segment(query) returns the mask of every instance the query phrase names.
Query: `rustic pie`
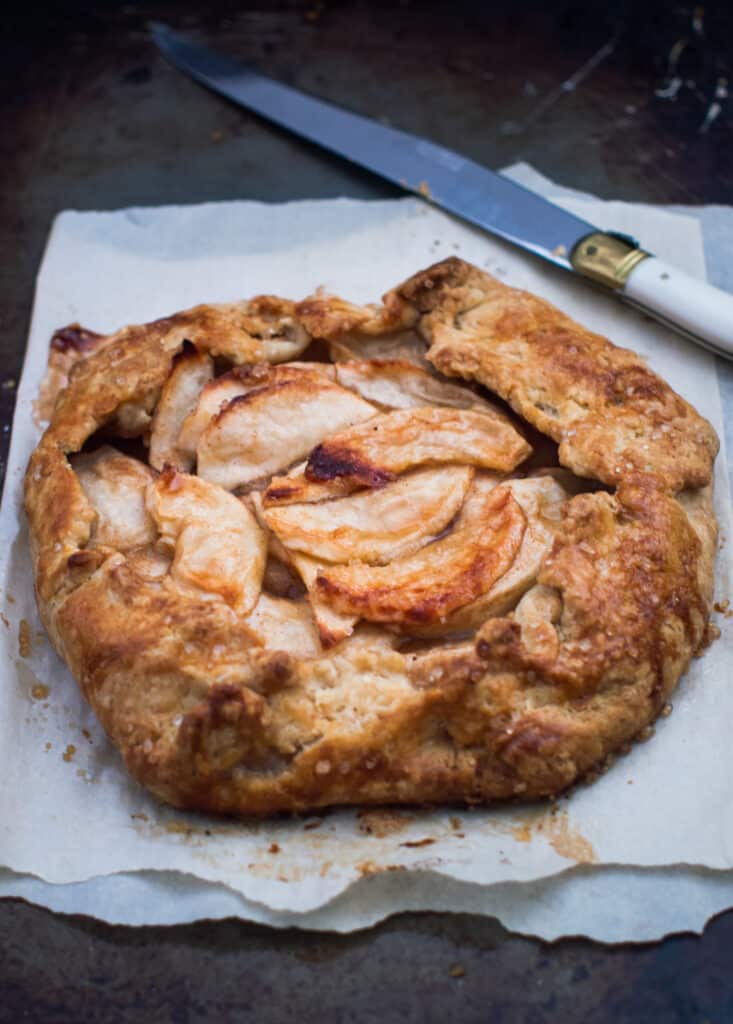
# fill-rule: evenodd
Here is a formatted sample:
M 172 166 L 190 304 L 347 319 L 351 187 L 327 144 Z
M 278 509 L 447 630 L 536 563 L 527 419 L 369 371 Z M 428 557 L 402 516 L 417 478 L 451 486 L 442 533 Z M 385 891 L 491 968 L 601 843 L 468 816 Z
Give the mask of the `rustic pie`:
M 343 804 L 476 802 L 553 796 L 599 769 L 655 720 L 708 634 L 717 526 L 712 509 L 712 467 L 719 443 L 711 426 L 636 355 L 579 326 L 546 301 L 504 284 L 457 258 L 418 273 L 385 296 L 382 305 L 360 307 L 321 293 L 296 304 L 270 295 L 227 305 L 205 305 L 104 337 L 74 325 L 55 334 L 43 399 L 56 398 L 49 425 L 30 461 L 24 485 L 38 603 L 47 631 L 134 777 L 171 805 L 237 815 L 263 815 Z

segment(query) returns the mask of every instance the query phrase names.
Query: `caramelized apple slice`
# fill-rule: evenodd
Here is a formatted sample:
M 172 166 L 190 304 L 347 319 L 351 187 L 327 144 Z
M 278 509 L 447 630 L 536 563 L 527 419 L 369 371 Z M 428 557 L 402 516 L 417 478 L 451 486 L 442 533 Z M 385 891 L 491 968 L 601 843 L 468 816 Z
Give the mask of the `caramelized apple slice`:
M 318 598 L 313 592 L 313 585 L 316 577 L 324 563 L 297 552 L 287 550 L 275 533 L 267 529 L 262 492 L 254 490 L 238 499 L 250 509 L 263 529 L 267 532 L 268 542 L 269 562 L 278 561 L 290 569 L 300 577 L 308 595 L 308 600 L 321 644 L 325 648 L 329 648 L 351 636 L 358 621 L 356 616 L 342 615 Z
M 125 455 L 110 446 L 104 446 L 93 452 L 71 456 L 71 464 L 91 505 L 97 514 L 92 530 L 90 546 L 109 546 L 121 551 L 150 543 L 156 539 L 157 533 L 154 521 L 146 509 L 145 498 L 147 486 L 154 477 L 153 471 L 140 461 Z
M 287 548 L 328 562 L 346 562 L 356 559 L 372 564 L 381 564 L 416 551 L 446 527 L 458 512 L 471 482 L 473 471 L 470 467 L 449 466 L 419 470 L 405 475 L 380 490 L 363 492 L 343 498 L 316 504 L 293 504 L 283 507 L 265 508 L 263 514 L 267 525 Z
M 457 462 L 505 472 L 510 471 L 531 453 L 530 446 L 502 415 L 479 411 L 424 407 L 379 415 L 370 421 L 340 432 L 333 432 L 311 453 L 306 470 L 307 478 L 314 481 L 341 478 L 363 486 L 381 487 L 406 469 L 426 464 Z
M 327 380 L 306 375 L 300 378 L 267 385 L 231 400 L 214 418 L 202 434 L 197 450 L 197 470 L 200 477 L 231 490 L 280 471 L 304 456 L 327 435 L 375 416 L 375 407 Z
M 345 496 L 360 488 L 355 484 L 338 478 L 328 481 L 310 481 L 305 475 L 306 462 L 302 462 L 285 475 L 272 477 L 270 483 L 263 493 L 263 504 L 265 508 L 285 506 L 300 503 L 315 503 Z
M 182 451 L 177 444 L 183 422 L 196 406 L 203 388 L 213 376 L 213 362 L 210 356 L 204 352 L 200 353 L 192 346 L 187 345 L 174 359 L 172 369 L 163 387 L 151 424 L 149 459 L 151 465 L 160 470 L 166 462 L 180 471 L 189 471 L 193 465 L 193 453 Z
M 301 577 L 307 589 L 312 613 L 322 646 L 327 649 L 332 647 L 351 636 L 359 620 L 359 615 L 339 611 L 329 602 L 323 600 L 315 586 L 316 579 L 322 570 L 327 567 L 324 563 L 297 552 L 288 552 L 290 562 Z
M 491 616 L 504 615 L 515 607 L 525 593 L 534 585 L 543 563 L 552 546 L 556 530 L 562 518 L 562 507 L 569 495 L 551 475 L 509 481 L 505 484 L 526 515 L 527 527 L 519 550 L 510 568 L 488 590 L 473 601 L 457 609 L 442 622 L 413 630 L 417 636 L 435 637 L 454 632 L 459 633 L 476 630 Z M 475 501 L 480 492 L 488 493 L 496 484 L 495 478 L 482 473 L 477 473 L 470 501 Z
M 483 410 L 509 420 L 493 406 L 466 387 L 443 380 L 404 359 L 375 359 L 355 360 L 334 366 L 336 381 L 341 385 L 357 392 L 366 399 L 388 409 L 409 409 L 430 405 L 467 409 Z
M 358 563 L 324 568 L 317 574 L 313 589 L 314 597 L 330 604 L 340 613 L 360 616 L 368 620 L 401 624 L 437 622 L 484 593 L 511 567 L 521 544 L 527 523 L 524 514 L 507 485 L 499 485 L 487 493 L 477 492 L 466 503 L 454 530 L 446 536 L 422 548 L 415 554 L 378 567 Z
M 267 549 L 267 537 L 254 516 L 244 504 L 221 488 L 197 477 L 179 473 L 168 466 L 148 488 L 147 501 L 148 508 L 159 528 L 162 544 L 173 551 L 172 575 L 180 581 L 205 592 L 218 595 L 237 611 L 244 615 L 253 609 L 260 594 Z
M 268 363 L 258 363 L 253 365 L 237 367 L 206 384 L 201 392 L 195 407 L 183 420 L 178 439 L 178 448 L 193 460 L 202 434 L 213 418 L 229 401 L 265 385 L 293 379 L 302 379 L 303 375 L 328 377 L 332 380 L 335 376 L 335 369 L 327 364 L 297 363 L 274 366 Z

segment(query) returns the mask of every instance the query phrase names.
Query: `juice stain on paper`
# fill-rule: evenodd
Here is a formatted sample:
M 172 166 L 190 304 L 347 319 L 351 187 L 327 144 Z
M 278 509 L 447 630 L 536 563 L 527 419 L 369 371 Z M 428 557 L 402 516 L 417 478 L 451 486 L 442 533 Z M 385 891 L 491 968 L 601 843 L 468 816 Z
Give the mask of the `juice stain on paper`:
M 516 842 L 525 843 L 531 842 L 536 836 L 543 836 L 555 852 L 561 856 L 580 864 L 597 863 L 598 857 L 593 845 L 579 832 L 571 827 L 567 812 L 556 810 L 549 813 L 545 812 L 531 814 L 511 828 L 511 833 Z

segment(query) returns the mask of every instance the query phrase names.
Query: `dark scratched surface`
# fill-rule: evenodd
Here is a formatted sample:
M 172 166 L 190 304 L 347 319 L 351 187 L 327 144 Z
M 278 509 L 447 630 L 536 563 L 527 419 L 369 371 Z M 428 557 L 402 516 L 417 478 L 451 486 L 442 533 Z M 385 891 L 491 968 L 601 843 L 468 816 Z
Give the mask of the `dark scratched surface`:
M 92 209 L 237 198 L 271 200 L 345 195 L 377 199 L 397 194 L 378 180 L 289 137 L 199 88 L 165 63 L 147 40 L 147 19 L 169 21 L 252 61 L 274 76 L 459 150 L 493 168 L 523 159 L 566 185 L 610 197 L 665 203 L 731 203 L 733 194 L 733 114 L 726 93 L 733 74 L 733 11 L 726 2 L 702 8 L 672 3 L 384 2 L 211 3 L 14 5 L 5 11 L 0 42 L 0 240 L 0 457 L 3 469 L 15 390 L 24 350 L 36 272 L 52 218 L 62 208 Z M 116 928 L 7 900 L 0 902 L 0 1021 L 198 1021 L 202 1020 L 285 1021 L 672 1021 L 716 1024 L 733 1020 L 733 912 L 715 919 L 702 937 L 677 937 L 645 946 L 608 948 L 577 939 L 548 944 L 511 935 L 495 921 L 464 915 L 405 914 L 354 936 L 279 932 L 233 920 L 169 928 Z

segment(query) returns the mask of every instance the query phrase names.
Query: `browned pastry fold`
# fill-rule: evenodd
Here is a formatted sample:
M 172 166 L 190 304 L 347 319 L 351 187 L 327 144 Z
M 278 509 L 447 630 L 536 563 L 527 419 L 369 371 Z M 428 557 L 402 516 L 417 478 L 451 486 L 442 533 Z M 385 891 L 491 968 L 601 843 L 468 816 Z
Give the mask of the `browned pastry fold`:
M 590 332 L 535 295 L 510 288 L 457 258 L 424 270 L 388 294 L 382 306 L 359 306 L 321 294 L 296 303 L 268 296 L 224 306 L 204 306 L 106 336 L 75 327 L 57 333 L 42 404 L 52 419 L 27 468 L 25 492 L 38 605 L 49 634 L 135 778 L 173 805 L 237 815 L 265 815 L 346 803 L 473 802 L 553 796 L 604 762 L 654 720 L 706 637 L 718 527 L 712 509 L 712 469 L 718 441 L 710 425 L 635 355 Z
M 712 464 L 719 442 L 710 424 L 644 364 L 638 354 L 617 347 L 571 320 L 544 300 L 525 291 L 513 289 L 458 259 L 449 259 L 413 277 L 395 292 L 420 312 L 420 328 L 430 347 L 426 357 L 444 374 L 476 380 L 506 400 L 521 417 L 560 444 L 559 461 L 580 476 L 594 478 L 613 486 L 635 475 L 653 476 L 672 492 L 709 483 Z

